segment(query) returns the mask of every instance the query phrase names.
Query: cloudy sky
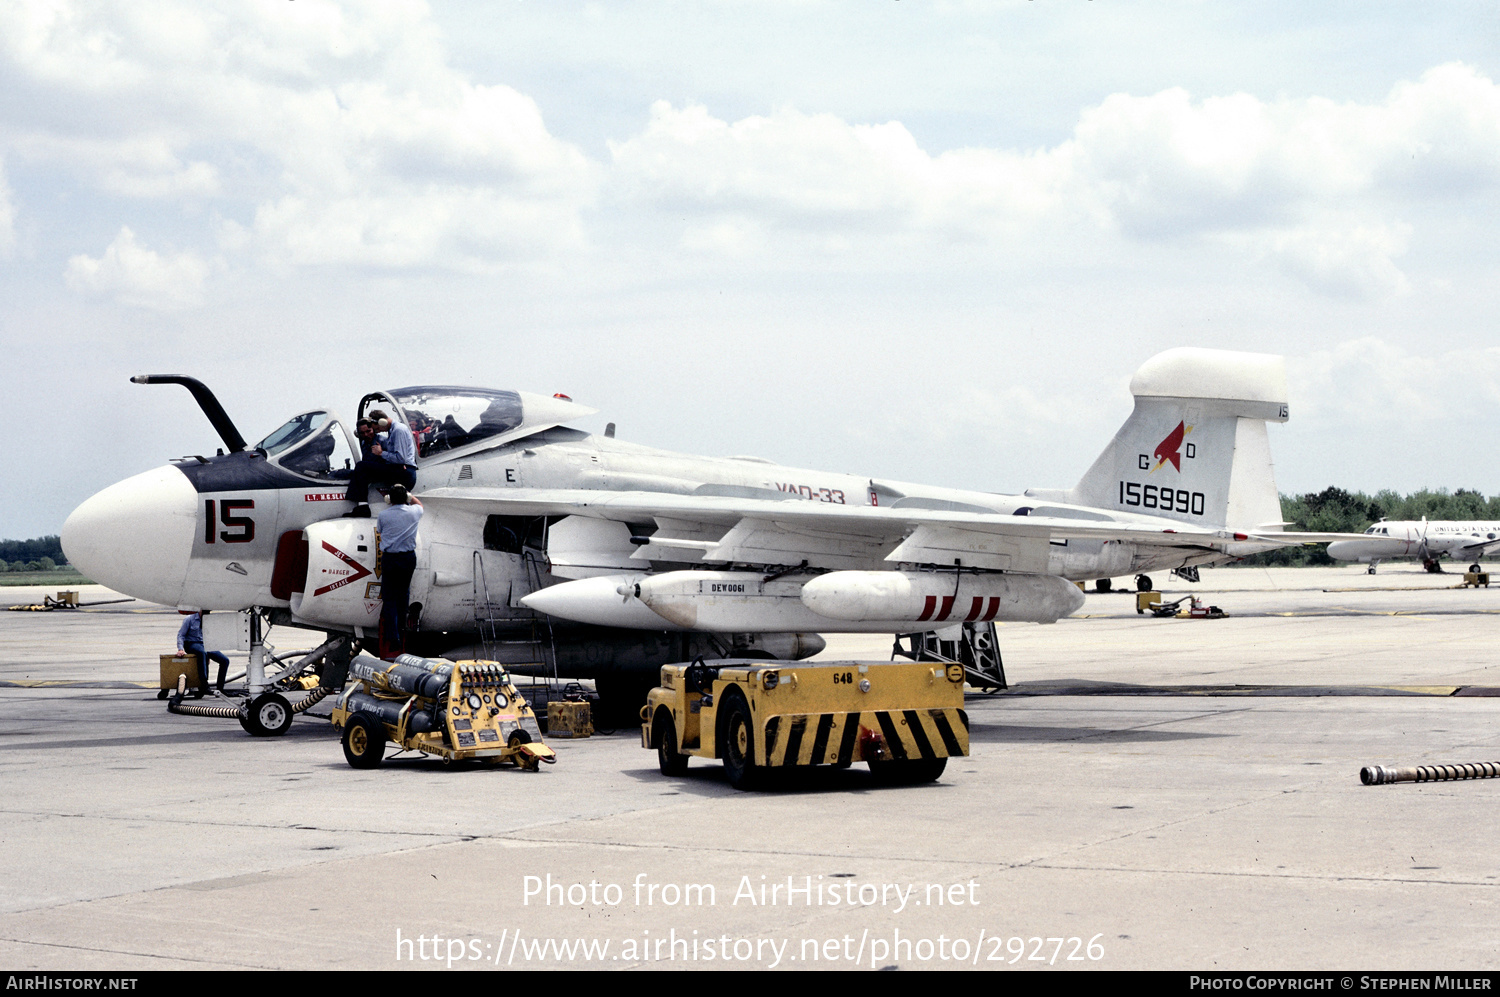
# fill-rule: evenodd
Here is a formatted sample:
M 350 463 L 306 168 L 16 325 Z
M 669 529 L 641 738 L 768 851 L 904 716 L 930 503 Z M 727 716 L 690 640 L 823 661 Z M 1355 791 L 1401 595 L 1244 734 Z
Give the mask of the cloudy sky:
M 1293 419 L 1271 435 L 1281 489 L 1465 487 L 1500 492 L 1500 463 L 1484 440 L 1500 420 L 1500 14 L 1494 3 L 1131 3 L 1102 0 L 613 3 L 278 0 L 0 0 L 0 346 L 7 375 L 0 536 L 55 533 L 72 507 L 100 487 L 184 453 L 211 453 L 218 439 L 182 389 L 130 385 L 135 372 L 184 372 L 208 382 L 252 441 L 295 412 L 322 404 L 348 416 L 363 391 L 416 383 L 458 383 L 572 394 L 633 441 L 692 452 L 756 454 L 795 465 L 999 491 L 1072 485 L 1129 411 L 1128 376 L 1154 352 L 1184 344 L 1287 354 Z

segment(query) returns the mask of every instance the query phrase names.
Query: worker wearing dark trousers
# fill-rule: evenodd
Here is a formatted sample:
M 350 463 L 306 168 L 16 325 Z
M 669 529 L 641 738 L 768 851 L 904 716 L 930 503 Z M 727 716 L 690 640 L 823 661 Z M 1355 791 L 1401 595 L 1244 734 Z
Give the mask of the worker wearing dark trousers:
M 404 627 L 407 614 L 410 584 L 416 565 L 415 552 L 417 529 L 423 513 L 421 502 L 410 497 L 404 485 L 392 485 L 388 498 L 389 505 L 378 517 L 381 558 L 381 593 L 383 602 L 381 616 L 381 650 L 383 656 L 392 657 L 402 652 Z
M 217 687 L 221 693 L 226 679 L 229 660 L 221 651 L 206 651 L 203 641 L 201 625 L 201 613 L 194 612 L 188 614 L 179 630 L 177 656 L 181 657 L 188 653 L 197 657 L 199 679 L 198 688 L 191 693 L 191 698 L 200 698 L 209 687 L 207 662 L 210 658 L 219 665 Z

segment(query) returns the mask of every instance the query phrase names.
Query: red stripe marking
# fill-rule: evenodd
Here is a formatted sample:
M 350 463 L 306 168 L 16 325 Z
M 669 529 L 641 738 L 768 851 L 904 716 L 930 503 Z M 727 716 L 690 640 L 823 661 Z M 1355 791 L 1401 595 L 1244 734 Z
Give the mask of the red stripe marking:
M 992 621 L 997 613 L 1000 602 L 1000 597 L 990 597 L 987 612 L 983 617 L 983 621 Z
M 925 621 L 929 619 L 933 613 L 936 607 L 936 597 L 930 595 L 925 597 L 924 609 L 917 621 Z
M 975 621 L 980 615 L 984 605 L 984 597 L 973 597 L 970 611 L 965 621 Z
M 937 621 L 943 621 L 948 618 L 954 602 L 954 597 L 942 597 L 940 612 L 933 618 Z

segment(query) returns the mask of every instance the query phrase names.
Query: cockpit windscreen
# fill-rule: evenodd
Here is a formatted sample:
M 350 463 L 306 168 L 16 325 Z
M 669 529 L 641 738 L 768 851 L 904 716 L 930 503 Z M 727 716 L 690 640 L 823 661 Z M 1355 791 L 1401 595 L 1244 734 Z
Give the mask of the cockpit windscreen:
M 511 431 L 521 425 L 523 420 L 521 397 L 515 392 L 488 389 L 444 386 L 419 386 L 396 389 L 390 393 L 405 413 L 416 439 L 419 457 L 428 457 Z
M 288 449 L 307 437 L 322 425 L 328 418 L 328 413 L 321 411 L 315 411 L 302 414 L 294 417 L 256 444 L 254 448 L 264 450 L 271 458 Z
M 287 454 L 278 461 L 283 468 L 305 476 L 323 479 L 348 479 L 352 469 L 353 453 L 340 424 L 335 421 L 313 437 L 310 441 Z

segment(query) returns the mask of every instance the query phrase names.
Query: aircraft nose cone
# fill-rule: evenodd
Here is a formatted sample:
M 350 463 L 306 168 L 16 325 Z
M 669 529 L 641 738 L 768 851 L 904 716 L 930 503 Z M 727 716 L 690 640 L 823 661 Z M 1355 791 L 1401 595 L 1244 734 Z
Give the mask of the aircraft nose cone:
M 92 496 L 73 511 L 62 528 L 61 543 L 69 562 L 90 579 L 126 595 L 175 607 L 181 600 L 197 527 L 197 493 L 186 477 L 173 466 L 163 466 L 126 479 Z

